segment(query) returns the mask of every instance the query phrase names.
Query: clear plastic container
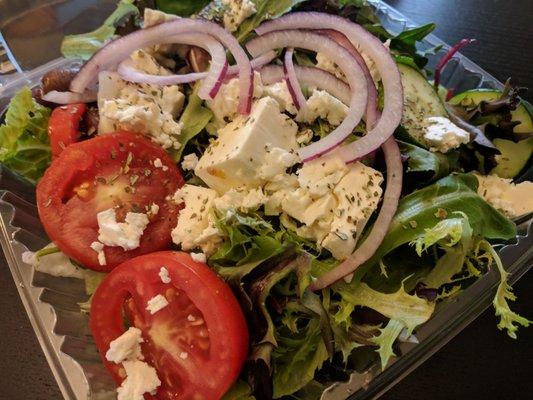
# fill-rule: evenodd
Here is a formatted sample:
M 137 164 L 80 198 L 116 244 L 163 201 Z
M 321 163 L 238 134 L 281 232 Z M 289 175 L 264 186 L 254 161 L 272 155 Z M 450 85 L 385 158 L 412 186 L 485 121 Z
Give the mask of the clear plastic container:
M 95 400 L 116 398 L 115 386 L 101 363 L 89 330 L 87 316 L 79 312 L 78 303 L 87 300 L 82 281 L 71 278 L 58 278 L 34 271 L 31 266 L 23 263 L 21 255 L 25 251 L 39 249 L 48 242 L 37 216 L 33 187 L 15 177 L 8 171 L 2 168 L 0 179 L 0 242 L 27 313 L 54 375 L 65 399 Z M 6 52 L 18 72 L 0 76 L 0 112 L 5 108 L 11 96 L 24 85 L 35 85 L 46 71 L 72 62 L 60 59 L 51 60 L 57 54 L 58 42 L 64 33 L 70 33 L 74 25 L 77 31 L 92 29 L 108 14 L 114 1 L 38 1 L 0 2 L 0 27 L 5 45 L 12 46 Z M 399 347 L 398 356 L 384 372 L 376 363 L 360 373 L 353 373 L 348 382 L 333 383 L 323 394 L 322 399 L 375 399 L 408 374 L 443 346 L 485 310 L 490 305 L 499 281 L 498 274 L 492 270 L 459 295 L 440 304 L 434 316 L 415 332 L 420 344 L 402 343 Z M 533 262 L 533 229 L 530 219 L 519 222 L 519 236 L 510 243 L 499 245 L 498 250 L 513 283 L 529 270 Z M 458 54 L 446 69 L 442 81 L 445 86 L 459 91 L 479 87 L 501 89 L 503 84 L 466 58 Z M 395 34 L 414 24 L 393 9 L 378 0 L 371 0 L 386 28 Z M 17 23 L 27 24 L 27 19 L 53 15 L 56 22 L 47 25 L 49 30 L 33 36 L 29 35 L 22 43 L 19 32 L 24 31 Z M 25 42 L 30 46 L 38 40 L 44 41 L 43 36 L 47 38 L 40 46 L 50 46 L 50 52 L 37 52 L 34 57 L 26 58 L 31 52 L 25 51 Z M 427 50 L 444 44 L 432 34 L 421 46 L 419 50 Z M 441 54 L 431 57 L 430 66 L 434 65 Z M 82 19 L 90 13 L 93 20 Z M 77 23 L 83 20 L 84 27 L 80 28 Z M 18 32 L 18 36 L 13 37 L 13 32 Z

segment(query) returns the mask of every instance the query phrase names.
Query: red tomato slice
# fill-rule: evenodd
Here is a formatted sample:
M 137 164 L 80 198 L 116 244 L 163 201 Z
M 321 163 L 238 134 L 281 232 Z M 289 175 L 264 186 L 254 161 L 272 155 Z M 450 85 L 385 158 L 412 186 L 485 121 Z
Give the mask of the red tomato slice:
M 119 264 L 131 258 L 155 251 L 167 249 L 171 243 L 171 231 L 176 225 L 179 208 L 170 198 L 179 187 L 183 185 L 183 180 L 175 164 L 162 148 L 140 135 L 124 132 L 117 132 L 96 137 L 67 147 L 45 172 L 37 187 L 37 202 L 40 219 L 48 235 L 65 254 L 87 267 L 95 270 L 108 271 Z M 142 234 L 139 248 L 127 251 L 119 247 L 104 246 L 106 265 L 100 265 L 97 252 L 89 246 L 98 239 L 97 213 L 112 208 L 116 209 L 117 221 L 123 221 L 128 212 L 147 212 L 153 203 L 160 207 L 157 214 L 149 216 L 150 222 Z M 158 158 L 164 167 L 158 168 L 153 164 Z
M 146 361 L 155 368 L 162 383 L 154 397 L 161 400 L 173 399 L 218 400 L 228 390 L 238 377 L 248 352 L 248 331 L 242 311 L 229 286 L 204 264 L 193 261 L 188 253 L 165 251 L 141 256 L 121 264 L 108 275 L 98 288 L 92 300 L 90 316 L 90 327 L 104 364 L 119 384 L 124 380 L 124 371 L 121 365 L 107 361 L 105 355 L 112 341 L 125 332 L 123 313 L 125 309 L 132 325 L 140 329 L 143 334 L 142 352 Z M 160 294 L 165 296 L 169 303 L 166 307 L 152 315 L 146 309 L 148 300 Z M 158 275 L 162 266 L 167 269 L 171 280 L 168 284 L 163 283 Z M 147 394 L 144 398 L 153 398 Z
M 52 112 L 49 120 L 48 129 L 50 140 L 52 154 L 53 158 L 57 158 L 64 148 L 78 141 L 81 135 L 79 131 L 79 127 L 82 116 L 85 114 L 87 108 L 86 104 L 81 103 L 79 104 L 74 104 L 66 105 L 55 108 Z

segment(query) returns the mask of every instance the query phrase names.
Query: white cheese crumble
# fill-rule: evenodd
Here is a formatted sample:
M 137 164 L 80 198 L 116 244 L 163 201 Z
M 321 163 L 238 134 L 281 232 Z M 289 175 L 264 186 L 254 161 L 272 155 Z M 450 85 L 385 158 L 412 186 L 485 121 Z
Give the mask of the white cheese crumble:
M 147 393 L 154 395 L 161 383 L 157 375 L 157 371 L 152 366 L 142 361 L 134 360 L 132 361 L 125 361 L 122 363 L 126 373 L 126 378 L 117 390 L 118 395 L 117 400 L 144 400 L 144 394 Z
M 286 81 L 282 79 L 282 81 L 274 83 L 270 85 L 266 85 L 263 87 L 264 95 L 270 96 L 277 101 L 282 111 L 286 111 L 293 115 L 297 114 L 297 110 L 293 102 L 293 100 L 288 88 Z
M 347 106 L 338 99 L 327 92 L 323 90 L 314 89 L 312 94 L 307 101 L 307 107 L 300 110 L 296 117 L 296 121 L 308 123 L 312 123 L 318 118 L 328 121 L 331 125 L 336 126 L 340 124 L 345 119 L 349 109 L 349 107 Z
M 193 261 L 201 263 L 205 263 L 207 262 L 207 258 L 205 254 L 203 253 L 197 253 L 191 252 L 190 254 Z
M 152 203 L 149 208 L 148 213 L 153 216 L 157 215 L 159 213 L 159 209 L 160 209 L 159 205 L 155 203 Z
M 224 26 L 228 31 L 232 32 L 236 31 L 242 22 L 249 17 L 257 12 L 255 5 L 251 0 L 221 0 L 221 2 L 225 7 L 225 11 L 223 19 Z
M 158 274 L 160 278 L 163 283 L 167 284 L 171 282 L 171 278 L 170 278 L 168 270 L 164 267 L 161 267 L 159 272 Z
M 456 125 L 447 118 L 443 117 L 430 117 L 425 120 L 426 124 L 424 128 L 424 139 L 429 146 L 431 151 L 437 151 L 442 153 L 446 153 L 449 151 L 458 147 L 462 144 L 467 144 L 470 140 L 470 134 L 466 131 Z
M 115 210 L 111 208 L 97 214 L 97 218 L 99 229 L 98 241 L 103 244 L 109 246 L 119 246 L 126 250 L 131 250 L 140 246 L 140 239 L 149 222 L 147 215 L 142 213 L 127 212 L 124 222 L 117 222 Z
M 98 261 L 101 266 L 105 266 L 107 263 L 104 251 L 104 246 L 101 242 L 98 241 L 92 242 L 90 246 L 93 251 L 97 252 Z
M 74 264 L 72 262 L 69 257 L 60 251 L 38 257 L 36 252 L 27 251 L 22 254 L 22 261 L 27 264 L 32 265 L 35 269 L 37 271 L 58 277 L 64 277 L 84 279 L 83 270 Z M 55 243 L 51 243 L 42 249 L 49 249 L 47 248 L 55 247 Z
M 105 356 L 108 361 L 118 364 L 129 359 L 143 359 L 140 344 L 144 342 L 141 330 L 135 327 L 130 327 L 127 331 L 110 343 L 110 346 Z
M 197 165 L 199 160 L 197 155 L 193 153 L 184 156 L 182 161 L 181 166 L 184 171 L 193 170 L 196 166 Z
M 181 352 L 179 355 L 180 358 L 184 360 L 188 358 L 188 353 L 186 352 Z
M 102 72 L 99 76 L 99 82 L 98 101 L 100 118 L 99 127 L 99 135 L 121 129 L 137 132 L 146 135 L 166 149 L 178 149 L 181 145 L 178 138 L 181 133 L 182 125 L 176 119 L 183 107 L 185 97 L 177 85 L 167 86 L 128 83 L 120 78 L 116 72 Z
M 153 162 L 154 167 L 159 168 L 160 168 L 164 171 L 167 171 L 169 169 L 168 166 L 164 165 L 161 160 L 160 158 L 156 158 Z
M 478 193 L 481 197 L 495 208 L 511 218 L 515 218 L 532 213 L 533 213 L 533 182 L 526 181 L 518 184 L 514 184 L 511 179 L 501 178 L 495 175 L 491 175 L 483 176 L 476 173 L 475 175 L 479 181 Z
M 221 241 L 221 234 L 215 225 L 214 219 L 211 213 L 214 199 L 217 197 L 217 193 L 212 189 L 186 184 L 175 193 L 174 200 L 177 204 L 184 203 L 185 207 L 181 210 L 177 225 L 172 232 L 172 238 L 174 243 L 181 246 L 181 249 L 186 251 L 200 248 L 204 254 L 211 255 L 216 249 Z
M 148 300 L 146 310 L 148 310 L 152 315 L 156 313 L 167 306 L 169 304 L 167 300 L 163 295 L 159 294 Z

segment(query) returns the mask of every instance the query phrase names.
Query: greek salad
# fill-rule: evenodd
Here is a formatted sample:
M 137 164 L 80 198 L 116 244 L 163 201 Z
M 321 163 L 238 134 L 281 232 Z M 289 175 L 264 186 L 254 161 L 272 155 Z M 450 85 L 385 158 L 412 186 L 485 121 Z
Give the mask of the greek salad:
M 42 272 L 85 280 L 88 299 L 79 310 L 89 314 L 91 331 L 103 363 L 117 383 L 117 399 L 318 399 L 330 382 L 348 379 L 349 374 L 379 362 L 384 370 L 394 359 L 397 342 L 418 342 L 416 330 L 438 311 L 439 305 L 462 291 L 493 268 L 502 278 L 493 302 L 500 329 L 515 339 L 518 328 L 531 322 L 510 310 L 509 302 L 515 300 L 505 269 L 493 245 L 516 237 L 516 224 L 533 213 L 533 183 L 523 178 L 530 166 L 533 147 L 533 106 L 522 98 L 523 90 L 507 81 L 504 90 L 474 89 L 460 93 L 440 85 L 441 73 L 456 52 L 473 41 L 467 38 L 448 50 L 434 70 L 427 67 L 427 54 L 418 53 L 417 46 L 435 27 L 432 23 L 393 35 L 383 28 L 372 7 L 363 0 L 292 0 L 144 1 L 120 0 L 115 12 L 95 31 L 63 38 L 63 56 L 84 61 L 79 67 L 49 71 L 38 87 L 24 88 L 13 97 L 0 125 L 0 163 L 35 185 L 39 217 L 51 243 L 40 251 L 24 253 L 24 261 Z

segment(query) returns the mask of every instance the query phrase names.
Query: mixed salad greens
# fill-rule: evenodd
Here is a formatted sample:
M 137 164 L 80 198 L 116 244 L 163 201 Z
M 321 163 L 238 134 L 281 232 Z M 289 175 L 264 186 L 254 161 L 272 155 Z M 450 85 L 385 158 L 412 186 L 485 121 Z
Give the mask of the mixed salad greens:
M 297 0 L 143 1 L 121 0 L 115 12 L 96 31 L 64 38 L 62 49 L 64 57 L 89 60 L 80 71 L 51 71 L 38 89 L 24 88 L 13 97 L 0 130 L 0 162 L 37 186 L 39 215 L 54 244 L 24 259 L 43 272 L 86 279 L 90 299 L 79 307 L 91 315 L 91 327 L 104 362 L 119 384 L 118 399 L 142 399 L 144 394 L 166 399 L 179 392 L 184 398 L 265 399 L 276 398 L 317 399 L 331 382 L 345 379 L 379 361 L 384 370 L 393 359 L 398 341 L 417 341 L 416 329 L 430 319 L 439 304 L 458 294 L 493 268 L 502 277 L 493 302 L 500 328 L 514 339 L 519 325 L 528 326 L 530 321 L 510 310 L 508 302 L 515 300 L 504 267 L 492 244 L 516 237 L 516 221 L 533 213 L 533 183 L 519 180 L 531 166 L 533 106 L 520 97 L 524 90 L 507 83 L 504 90 L 476 89 L 457 94 L 438 85 L 441 71 L 459 46 L 451 48 L 435 71 L 426 69 L 427 57 L 416 47 L 435 27 L 432 23 L 393 35 L 384 28 L 366 0 Z M 229 367 L 199 383 L 191 377 L 202 368 L 203 356 L 188 364 L 194 352 L 168 350 L 182 339 L 168 338 L 184 327 L 181 318 L 198 327 L 206 320 L 212 349 L 225 340 L 230 359 L 216 359 Z M 177 305 L 171 286 L 190 300 L 195 295 L 184 287 L 179 268 L 191 269 L 197 276 L 214 272 L 228 284 L 241 307 L 230 310 L 233 299 L 219 300 L 221 287 L 204 293 L 217 301 L 187 300 Z M 103 328 L 104 305 L 118 292 L 117 278 L 127 282 L 134 264 L 146 266 L 127 288 L 123 312 L 117 312 L 119 331 Z M 227 317 L 226 338 L 216 336 L 208 309 Z M 220 384 L 213 391 L 193 389 L 211 379 Z M 172 249 L 190 253 L 171 257 L 155 251 Z M 147 283 L 154 296 L 148 296 L 135 280 Z M 148 302 L 149 316 L 144 315 L 138 299 Z M 163 351 L 178 364 L 165 364 Z M 146 274 L 154 269 L 157 286 Z M 207 273 L 194 263 L 209 265 Z M 123 313 L 130 330 L 124 332 Z M 131 387 L 134 380 L 148 383 Z M 118 348 L 128 354 L 118 358 Z

